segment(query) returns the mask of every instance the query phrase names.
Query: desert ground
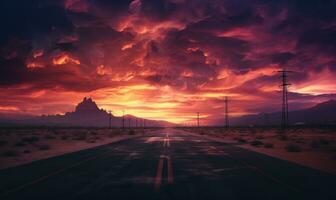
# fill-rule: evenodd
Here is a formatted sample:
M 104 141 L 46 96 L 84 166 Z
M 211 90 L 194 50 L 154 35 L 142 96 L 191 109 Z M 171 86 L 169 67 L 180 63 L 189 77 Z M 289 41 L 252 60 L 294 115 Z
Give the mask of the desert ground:
M 126 130 L 118 129 L 109 129 L 87 128 L 2 128 L 0 131 L 0 169 L 2 169 L 32 162 L 38 160 L 61 155 L 110 143 L 142 135 L 146 132 L 153 130 L 149 128 L 145 129 L 140 128 L 138 129 L 124 129 Z
M 202 127 L 200 128 L 181 128 L 184 130 L 221 142 L 233 144 L 243 148 L 278 158 L 316 169 L 322 170 L 331 173 L 336 174 L 336 129 L 308 128 L 292 128 L 285 131 L 274 128 L 231 128 L 227 129 L 223 128 Z

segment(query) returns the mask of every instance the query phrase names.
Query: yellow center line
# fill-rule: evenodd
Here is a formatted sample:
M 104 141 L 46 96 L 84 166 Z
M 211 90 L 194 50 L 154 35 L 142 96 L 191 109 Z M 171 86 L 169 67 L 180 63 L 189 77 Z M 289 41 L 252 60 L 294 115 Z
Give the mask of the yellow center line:
M 172 184 L 174 181 L 173 173 L 173 169 L 171 159 L 169 156 L 161 155 L 158 164 L 158 166 L 155 179 L 154 182 L 154 187 L 157 189 L 159 189 L 161 185 L 162 181 L 163 168 L 164 164 L 164 160 L 166 160 L 167 166 L 167 176 L 168 176 L 166 180 L 167 180 L 168 184 Z
M 156 175 L 154 184 L 156 189 L 160 188 L 160 187 L 162 180 L 163 165 L 164 157 L 160 156 L 160 157 L 159 161 Z

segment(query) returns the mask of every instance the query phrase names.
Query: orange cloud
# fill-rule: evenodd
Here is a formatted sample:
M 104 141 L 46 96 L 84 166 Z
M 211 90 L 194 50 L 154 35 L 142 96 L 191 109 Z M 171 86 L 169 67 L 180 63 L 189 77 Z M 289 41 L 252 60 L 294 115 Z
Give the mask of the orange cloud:
M 74 58 L 73 59 L 70 55 L 64 54 L 60 54 L 62 55 L 56 56 L 57 57 L 53 58 L 52 63 L 55 65 L 64 65 L 70 63 L 70 64 L 74 64 L 78 65 L 81 64 L 80 61 Z

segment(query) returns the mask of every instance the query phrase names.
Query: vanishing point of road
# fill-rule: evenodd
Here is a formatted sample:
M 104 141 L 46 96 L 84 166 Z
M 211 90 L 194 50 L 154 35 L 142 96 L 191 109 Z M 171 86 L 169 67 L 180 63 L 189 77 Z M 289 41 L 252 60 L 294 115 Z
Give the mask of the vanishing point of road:
M 83 200 L 90 199 L 103 200 L 144 199 L 148 200 L 155 199 L 201 200 L 230 199 L 277 199 L 281 200 L 292 199 L 336 199 L 336 176 L 316 170 L 240 148 L 233 144 L 221 143 L 174 129 L 163 129 L 142 136 L 94 148 L 34 162 L 24 165 L 0 171 L 0 199 L 59 200 Z

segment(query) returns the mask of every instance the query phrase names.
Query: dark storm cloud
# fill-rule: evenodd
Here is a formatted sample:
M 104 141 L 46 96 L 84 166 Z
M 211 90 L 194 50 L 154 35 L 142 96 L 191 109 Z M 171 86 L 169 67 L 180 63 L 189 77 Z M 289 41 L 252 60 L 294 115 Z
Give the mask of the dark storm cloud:
M 322 94 L 333 93 L 332 75 L 336 70 L 335 54 L 336 50 L 336 1 L 330 0 L 320 1 L 308 0 L 134 0 L 5 0 L 0 3 L 0 19 L 2 26 L 0 37 L 0 89 L 25 86 L 27 93 L 47 89 L 80 92 L 89 92 L 107 88 L 114 89 L 122 85 L 147 84 L 162 87 L 169 86 L 174 92 L 189 95 L 197 94 L 205 98 L 215 98 L 213 93 L 224 94 L 233 94 L 241 98 L 236 100 L 247 111 L 257 111 L 247 106 L 246 99 L 258 98 L 256 109 L 267 110 L 265 103 L 277 97 L 278 85 L 280 80 L 278 72 L 282 67 L 295 72 L 289 77 L 294 87 L 290 98 L 302 100 L 300 95 L 309 95 L 309 101 L 314 101 L 313 94 L 317 99 L 328 98 Z M 198 105 L 196 101 L 189 104 L 193 106 Z M 178 102 L 189 102 L 183 99 Z M 150 99 L 144 94 L 144 99 Z M 212 102 L 216 107 L 218 102 Z

